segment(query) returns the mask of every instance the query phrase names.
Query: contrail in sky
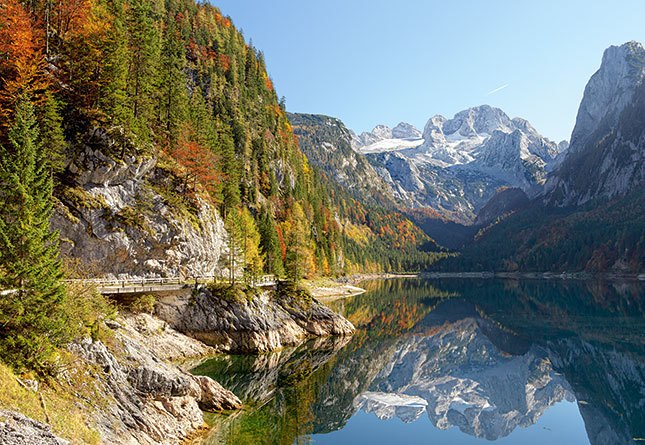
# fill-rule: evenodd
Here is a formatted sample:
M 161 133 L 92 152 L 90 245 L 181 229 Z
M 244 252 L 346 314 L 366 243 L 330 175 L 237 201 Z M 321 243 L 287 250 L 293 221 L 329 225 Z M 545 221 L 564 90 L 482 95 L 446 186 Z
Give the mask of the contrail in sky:
M 491 91 L 486 94 L 488 96 L 498 92 L 508 87 L 509 85 L 510 84 L 505 84 Z

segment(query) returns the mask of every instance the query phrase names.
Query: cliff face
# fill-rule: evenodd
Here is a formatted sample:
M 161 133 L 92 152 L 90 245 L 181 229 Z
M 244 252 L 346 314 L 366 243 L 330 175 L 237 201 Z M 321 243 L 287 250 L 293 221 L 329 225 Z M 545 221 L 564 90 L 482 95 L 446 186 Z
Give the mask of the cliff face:
M 545 202 L 550 205 L 561 206 L 580 206 L 596 199 L 605 200 L 623 196 L 638 189 L 645 181 L 645 135 L 644 128 L 645 92 L 645 50 L 639 42 L 628 42 L 621 46 L 612 46 L 605 51 L 600 68 L 591 78 L 586 87 L 572 135 L 570 148 L 560 167 L 553 172 L 546 185 Z
M 164 160 L 157 157 L 130 155 L 120 159 L 104 154 L 112 140 L 108 135 L 94 135 L 94 146 L 87 144 L 67 161 L 66 183 L 57 187 L 58 204 L 52 224 L 61 234 L 61 250 L 63 255 L 79 259 L 88 267 L 90 272 L 100 276 L 208 276 L 220 273 L 220 258 L 225 250 L 227 236 L 223 222 L 215 208 L 205 200 L 198 197 L 181 196 L 176 189 L 181 181 L 162 165 Z

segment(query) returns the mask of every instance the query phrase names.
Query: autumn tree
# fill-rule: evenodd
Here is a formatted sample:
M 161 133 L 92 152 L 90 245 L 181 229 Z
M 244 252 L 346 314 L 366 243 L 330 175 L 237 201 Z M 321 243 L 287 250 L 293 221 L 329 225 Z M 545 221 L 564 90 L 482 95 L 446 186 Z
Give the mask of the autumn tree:
M 310 276 L 314 271 L 313 261 L 314 255 L 311 244 L 310 225 L 300 204 L 297 202 L 293 204 L 290 210 L 288 219 L 284 223 L 285 230 L 287 233 L 285 270 L 287 278 L 293 281 L 298 281 L 307 276 Z
M 206 147 L 194 140 L 194 133 L 189 129 L 184 129 L 178 143 L 171 152 L 172 157 L 180 163 L 184 168 L 183 178 L 184 180 L 184 191 L 187 191 L 189 185 L 194 191 L 198 184 L 214 196 L 219 184 L 220 180 L 219 174 L 217 169 L 218 159 L 216 155 Z
M 43 98 L 44 93 L 50 83 L 44 72 L 45 60 L 41 49 L 42 39 L 38 29 L 33 25 L 32 18 L 18 0 L 5 0 L 0 5 L 0 125 L 5 127 L 0 129 L 6 131 L 17 103 L 21 97 L 30 97 L 32 101 L 40 102 Z

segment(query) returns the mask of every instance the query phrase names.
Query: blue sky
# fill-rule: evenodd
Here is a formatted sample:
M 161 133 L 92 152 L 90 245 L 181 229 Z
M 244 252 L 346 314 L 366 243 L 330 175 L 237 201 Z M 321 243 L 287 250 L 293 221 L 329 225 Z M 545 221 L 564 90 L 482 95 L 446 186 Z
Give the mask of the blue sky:
M 645 41 L 645 0 L 542 0 L 538 1 L 496 0 L 214 0 L 214 4 L 233 19 L 234 23 L 265 55 L 269 72 L 280 96 L 286 96 L 288 111 L 325 114 L 341 118 L 348 127 L 360 132 L 382 123 L 392 126 L 403 120 L 422 128 L 429 117 L 440 113 L 450 118 L 461 109 L 486 103 L 501 108 L 510 115 L 527 118 L 543 135 L 555 140 L 568 139 L 574 124 L 578 106 L 587 80 L 598 69 L 604 48 L 631 40 Z

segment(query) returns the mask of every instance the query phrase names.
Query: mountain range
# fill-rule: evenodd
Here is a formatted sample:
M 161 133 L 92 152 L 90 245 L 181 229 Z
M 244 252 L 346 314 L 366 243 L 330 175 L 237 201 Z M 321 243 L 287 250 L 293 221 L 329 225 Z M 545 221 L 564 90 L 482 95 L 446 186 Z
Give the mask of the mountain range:
M 407 214 L 435 240 L 451 249 L 466 247 L 461 260 L 447 260 L 463 267 L 510 270 L 612 270 L 621 272 L 643 270 L 645 262 L 643 258 L 642 185 L 645 179 L 645 50 L 639 42 L 630 42 L 605 50 L 600 68 L 591 78 L 585 90 L 571 139 L 557 143 L 540 134 L 526 119 L 511 118 L 499 108 L 483 105 L 463 110 L 450 119 L 437 114 L 429 119 L 422 132 L 404 121 L 393 128 L 380 124 L 370 132 L 356 133 L 346 128 L 340 120 L 323 116 L 307 115 L 308 125 L 303 125 L 304 115 L 289 115 L 301 143 L 301 148 L 311 162 L 320 166 L 347 189 L 354 190 L 361 199 L 373 199 Z M 512 251 L 499 255 L 493 252 L 502 239 L 516 239 Z M 324 143 L 310 136 L 321 128 L 327 132 Z M 565 242 L 568 251 L 555 258 L 558 242 Z M 467 261 L 463 259 L 487 256 L 483 261 Z M 333 136 L 329 131 L 330 127 L 337 129 Z M 378 190 L 378 198 L 369 189 Z

